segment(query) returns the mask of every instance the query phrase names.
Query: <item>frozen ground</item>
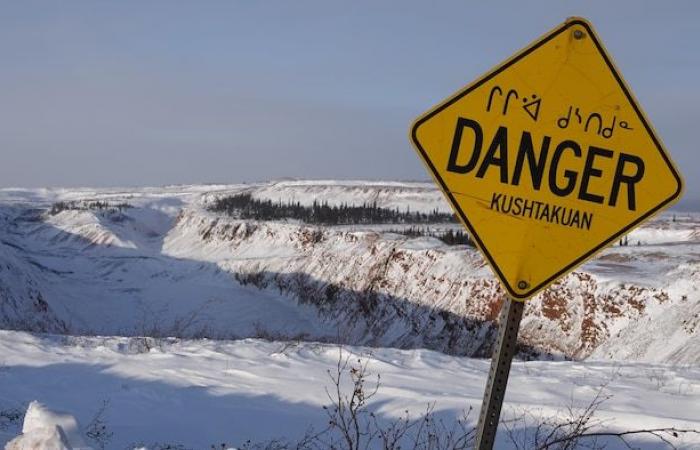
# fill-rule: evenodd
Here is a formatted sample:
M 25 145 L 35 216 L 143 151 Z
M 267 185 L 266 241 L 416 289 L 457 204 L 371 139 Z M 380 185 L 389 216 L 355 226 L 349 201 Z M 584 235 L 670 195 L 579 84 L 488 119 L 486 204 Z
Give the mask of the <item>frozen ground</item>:
M 15 331 L 0 331 L 0 434 L 6 442 L 19 432 L 19 421 L 2 419 L 2 410 L 23 411 L 32 399 L 75 415 L 86 425 L 105 399 L 109 401 L 108 421 L 115 438 L 109 447 L 120 450 L 133 443 L 171 442 L 202 450 L 215 443 L 299 436 L 310 425 L 320 426 L 324 420 L 326 372 L 336 361 L 337 347 L 317 342 L 335 340 L 340 326 L 355 352 L 373 351 L 372 369 L 382 374 L 382 388 L 372 407 L 387 420 L 407 409 L 417 412 L 433 401 L 442 417 L 451 418 L 468 405 L 479 408 L 488 361 L 453 355 L 488 355 L 493 337 L 494 319 L 503 294 L 474 248 L 445 245 L 433 238 L 411 238 L 386 232 L 400 227 L 392 225 L 312 227 L 293 221 L 265 222 L 236 220 L 211 213 L 204 207 L 216 196 L 249 190 L 255 197 L 286 201 L 367 204 L 418 211 L 448 210 L 438 191 L 428 183 L 336 181 L 289 181 L 273 183 L 109 189 L 0 189 L 0 324 Z M 537 357 L 572 358 L 579 362 L 532 361 L 515 363 L 506 408 L 513 415 L 525 408 L 551 415 L 570 404 L 585 405 L 603 383 L 614 397 L 601 408 L 601 416 L 620 428 L 700 426 L 700 214 L 671 212 L 630 233 L 628 246 L 614 246 L 527 304 L 520 343 Z M 92 210 L 46 213 L 53 202 L 76 200 L 126 202 L 134 207 L 115 213 Z M 699 439 L 680 447 L 700 449 Z M 453 228 L 456 224 L 432 224 L 433 228 Z M 185 337 L 181 340 L 128 336 Z M 202 336 L 229 340 L 192 340 Z M 665 448 L 641 442 L 642 448 Z M 262 336 L 273 341 L 246 339 Z
M 254 184 L 108 189 L 0 189 L 0 269 L 0 287 L 6 299 L 0 306 L 0 321 L 6 328 L 83 335 L 155 335 L 224 338 L 255 337 L 298 337 L 318 341 L 333 340 L 339 328 L 346 328 L 349 343 L 404 348 L 427 348 L 465 355 L 488 355 L 494 321 L 503 292 L 475 248 L 445 245 L 435 238 L 412 238 L 388 232 L 411 224 L 313 227 L 294 221 L 263 222 L 235 220 L 205 210 L 214 197 L 247 191 L 260 198 L 284 201 L 366 204 L 417 211 L 448 210 L 438 191 L 428 183 L 340 181 L 286 181 Z M 537 353 L 578 359 L 594 357 L 650 362 L 698 363 L 700 356 L 700 218 L 697 214 L 662 215 L 628 236 L 629 247 L 612 247 L 527 305 L 521 341 Z M 115 213 L 97 210 L 66 210 L 53 215 L 46 213 L 55 201 L 127 203 L 133 207 Z M 455 223 L 429 225 L 434 229 L 459 228 Z
M 208 449 L 212 443 L 237 444 L 283 436 L 298 437 L 311 425 L 322 428 L 325 418 L 321 407 L 328 402 L 323 387 L 331 384 L 325 372 L 337 363 L 338 347 L 311 343 L 290 344 L 249 339 L 237 341 L 164 341 L 147 351 L 136 338 L 70 338 L 32 335 L 20 332 L 0 332 L 0 354 L 2 358 L 0 408 L 23 407 L 33 399 L 53 408 L 73 413 L 83 425 L 89 422 L 104 400 L 110 401 L 105 419 L 114 436 L 109 448 L 122 449 L 133 443 L 177 443 L 193 449 Z M 515 362 L 512 372 L 505 415 L 512 417 L 525 408 L 535 413 L 553 414 L 572 404 L 582 406 L 591 400 L 602 384 L 607 384 L 606 392 L 614 396 L 600 408 L 600 418 L 607 420 L 609 428 L 632 429 L 647 427 L 700 427 L 700 369 L 643 364 L 598 362 L 530 362 Z M 399 416 L 406 408 L 418 415 L 432 401 L 439 415 L 448 421 L 470 405 L 478 411 L 488 366 L 488 361 L 454 357 L 426 350 L 373 349 L 370 370 L 381 375 L 381 387 L 370 407 L 384 420 Z M 680 448 L 692 449 L 700 447 L 700 435 L 683 440 Z M 17 424 L 2 429 L 2 438 L 8 440 L 17 433 Z M 362 356 L 369 349 L 353 347 L 347 350 Z M 635 441 L 645 449 L 666 447 Z M 498 448 L 510 448 L 503 434 Z

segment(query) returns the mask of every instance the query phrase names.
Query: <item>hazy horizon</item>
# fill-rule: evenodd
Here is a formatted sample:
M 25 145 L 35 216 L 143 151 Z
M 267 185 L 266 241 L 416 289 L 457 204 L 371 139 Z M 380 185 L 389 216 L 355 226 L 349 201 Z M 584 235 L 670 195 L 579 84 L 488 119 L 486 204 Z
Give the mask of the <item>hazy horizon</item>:
M 41 2 L 7 4 L 0 19 L 0 49 L 7 64 L 0 77 L 4 90 L 0 107 L 0 142 L 6 159 L 0 169 L 0 187 L 98 187 L 250 182 L 286 178 L 311 179 L 430 180 L 407 140 L 408 126 L 416 116 L 570 16 L 578 15 L 590 18 L 686 179 L 686 193 L 679 208 L 700 210 L 700 159 L 694 149 L 694 124 L 700 116 L 700 92 L 694 82 L 700 78 L 700 56 L 693 45 L 700 40 L 699 3 L 685 2 L 667 5 L 648 2 L 531 3 L 526 8 L 515 2 L 484 5 L 452 1 L 436 4 L 408 2 L 333 4 L 322 1 L 207 4 L 176 2 L 141 2 L 99 3 L 76 1 L 67 6 Z

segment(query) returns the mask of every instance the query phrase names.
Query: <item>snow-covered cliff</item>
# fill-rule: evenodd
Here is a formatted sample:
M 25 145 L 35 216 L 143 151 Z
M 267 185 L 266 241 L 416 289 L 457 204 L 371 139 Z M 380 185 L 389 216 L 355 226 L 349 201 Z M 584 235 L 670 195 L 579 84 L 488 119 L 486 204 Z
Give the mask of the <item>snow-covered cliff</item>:
M 312 204 L 313 200 L 338 204 L 376 203 L 382 206 L 417 211 L 448 210 L 438 192 L 426 183 L 302 182 L 296 181 L 228 186 L 178 186 L 159 189 L 0 191 L 4 217 L 3 238 L 6 278 L 0 318 L 4 326 L 42 331 L 101 334 L 295 338 L 406 348 L 424 347 L 453 354 L 484 356 L 490 352 L 497 313 L 504 294 L 476 250 L 467 246 L 448 246 L 433 238 L 411 238 L 386 231 L 397 226 L 376 225 L 317 227 L 293 221 L 243 221 L 207 211 L 206 206 L 217 196 L 246 191 L 259 198 Z M 523 357 L 607 358 L 663 362 L 700 362 L 699 217 L 693 214 L 659 217 L 629 236 L 629 246 L 613 248 L 527 303 L 520 339 Z M 68 210 L 52 215 L 45 212 L 54 200 L 128 202 L 132 207 L 122 211 Z

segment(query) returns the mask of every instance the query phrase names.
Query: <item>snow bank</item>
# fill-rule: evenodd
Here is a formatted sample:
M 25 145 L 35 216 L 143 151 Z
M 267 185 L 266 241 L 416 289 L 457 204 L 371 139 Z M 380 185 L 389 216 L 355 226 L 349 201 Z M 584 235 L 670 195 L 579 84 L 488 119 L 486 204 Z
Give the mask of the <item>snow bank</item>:
M 76 419 L 70 414 L 51 410 L 37 401 L 32 401 L 29 405 L 25 417 L 21 435 L 11 441 L 4 448 L 8 450 L 91 450 L 91 447 L 87 446 L 80 433 L 80 427 Z
M 143 446 L 151 450 L 163 448 L 211 449 L 211 444 L 239 446 L 248 440 L 256 442 L 277 438 L 299 439 L 311 425 L 319 431 L 328 423 L 323 408 L 329 401 L 325 389 L 331 387 L 327 371 L 338 365 L 338 346 L 298 342 L 271 342 L 253 339 L 235 341 L 175 340 L 163 343 L 158 351 L 135 353 L 127 351 L 138 338 L 84 337 L 69 339 L 0 330 L 0 353 L 5 367 L 0 375 L 3 402 L 20 405 L 34 398 L 86 421 L 100 408 L 102 398 L 110 400 L 105 422 L 113 436 L 108 449 L 123 450 Z M 661 427 L 700 428 L 700 368 L 666 366 L 634 363 L 517 361 L 512 366 L 503 419 L 515 417 L 523 410 L 550 415 L 565 413 L 567 406 L 585 407 L 601 388 L 614 396 L 602 404 L 596 417 L 604 421 L 607 429 L 618 430 Z M 425 411 L 426 405 L 435 403 L 435 409 L 448 425 L 468 407 L 474 407 L 469 424 L 476 422 L 490 361 L 451 356 L 432 351 L 345 347 L 344 355 L 363 358 L 371 351 L 368 368 L 373 375 L 381 374 L 381 385 L 370 406 L 380 420 L 393 421 L 409 409 L 413 418 Z M 700 436 L 690 435 L 679 438 L 678 449 L 700 449 Z M 504 432 L 495 448 L 513 449 Z M 634 448 L 664 449 L 634 441 Z M 76 445 L 67 432 L 69 444 Z M 0 433 L 0 448 L 5 443 Z

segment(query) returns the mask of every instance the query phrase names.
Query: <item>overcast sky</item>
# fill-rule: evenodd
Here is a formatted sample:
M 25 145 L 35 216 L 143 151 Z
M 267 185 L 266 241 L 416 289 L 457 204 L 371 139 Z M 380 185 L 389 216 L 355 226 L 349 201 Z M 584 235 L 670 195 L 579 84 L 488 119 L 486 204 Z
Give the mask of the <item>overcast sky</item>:
M 123 1 L 3 2 L 0 12 L 0 186 L 152 185 L 199 182 L 239 182 L 284 177 L 393 179 L 429 179 L 409 144 L 406 129 L 417 115 L 571 15 L 582 15 L 592 21 L 683 173 L 687 183 L 686 206 L 700 206 L 700 160 L 697 143 L 700 132 L 700 2 L 644 2 L 636 1 L 536 2 L 406 1 L 288 1 L 149 2 Z

